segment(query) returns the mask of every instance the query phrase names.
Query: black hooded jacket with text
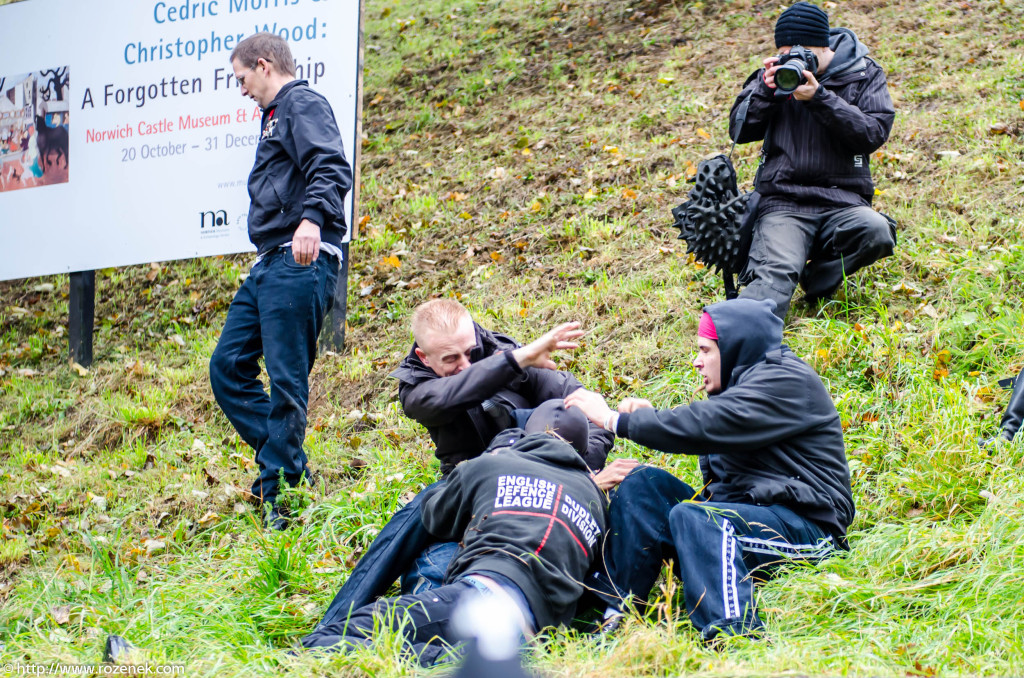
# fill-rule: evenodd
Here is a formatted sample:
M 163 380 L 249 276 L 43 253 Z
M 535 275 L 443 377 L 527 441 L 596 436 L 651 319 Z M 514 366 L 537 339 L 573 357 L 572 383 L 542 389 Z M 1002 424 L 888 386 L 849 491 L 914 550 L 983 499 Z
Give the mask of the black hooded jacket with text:
M 710 305 L 705 310 L 711 315 L 719 338 L 723 389 L 705 400 L 665 410 L 641 409 L 620 417 L 616 433 L 643 445 L 668 453 L 699 454 L 706 494 L 711 501 L 763 505 L 783 505 L 813 521 L 845 543 L 845 534 L 855 514 L 840 419 L 828 392 L 817 373 L 782 344 L 782 321 L 772 313 L 773 301 L 738 299 Z
M 517 439 L 524 432 L 512 429 L 509 440 L 495 439 L 498 454 L 485 454 L 458 466 L 441 486 L 422 502 L 421 515 L 426 529 L 440 540 L 461 540 L 460 547 L 448 568 L 446 584 L 473 573 L 497 573 L 513 581 L 522 591 L 540 628 L 569 622 L 584 591 L 583 578 L 594 561 L 607 527 L 606 516 L 607 500 L 591 478 L 588 466 L 569 444 L 546 433 L 533 433 Z
M 565 372 L 530 367 L 521 369 L 509 353 L 520 345 L 509 337 L 488 330 L 475 324 L 477 342 L 470 356 L 470 366 L 457 375 L 441 378 L 415 354 L 416 344 L 391 376 L 399 381 L 399 399 L 406 415 L 426 427 L 436 447 L 436 455 L 441 462 L 441 473 L 446 476 L 459 462 L 479 456 L 496 435 L 509 426 L 509 421 L 496 410 L 485 411 L 484 402 L 489 401 L 507 410 L 533 408 L 550 399 L 561 399 L 583 386 L 576 378 Z M 592 470 L 601 470 L 614 441 L 613 435 L 599 427 L 590 426 L 588 451 L 582 456 Z
M 811 101 L 799 101 L 791 96 L 779 97 L 763 81 L 764 69 L 759 69 L 748 78 L 730 113 L 730 137 L 740 144 L 764 139 L 770 124 L 770 140 L 766 143 L 767 153 L 759 173 L 757 190 L 762 196 L 759 206 L 760 214 L 783 210 L 815 212 L 846 207 L 871 205 L 874 192 L 870 171 L 869 156 L 887 140 L 895 118 L 895 112 L 882 68 L 867 56 L 868 50 L 848 28 L 833 28 L 830 40 L 835 55 L 826 71 L 817 77 L 820 87 Z M 738 112 L 741 102 L 752 94 L 744 126 L 738 130 Z

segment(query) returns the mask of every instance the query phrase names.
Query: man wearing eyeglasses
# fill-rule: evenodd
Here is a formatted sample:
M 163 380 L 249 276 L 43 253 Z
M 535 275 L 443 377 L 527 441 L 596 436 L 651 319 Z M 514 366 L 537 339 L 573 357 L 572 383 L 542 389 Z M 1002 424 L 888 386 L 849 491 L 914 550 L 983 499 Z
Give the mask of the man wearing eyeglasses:
M 256 263 L 230 305 L 225 326 L 210 362 L 211 385 L 217 402 L 244 441 L 254 448 L 261 472 L 251 490 L 263 504 L 267 527 L 282 530 L 288 525 L 277 504 L 280 477 L 293 486 L 309 475 L 303 445 L 307 417 L 308 377 L 315 361 L 317 338 L 332 303 L 340 262 L 342 241 L 346 231 L 343 202 L 352 185 L 352 171 L 344 153 L 338 125 L 328 101 L 295 76 L 295 62 L 285 39 L 270 33 L 258 33 L 238 43 L 230 59 L 243 96 L 251 97 L 262 109 L 261 135 L 248 185 L 251 204 L 248 216 L 248 233 L 258 252 Z M 270 382 L 269 397 L 260 381 L 259 356 L 263 355 Z

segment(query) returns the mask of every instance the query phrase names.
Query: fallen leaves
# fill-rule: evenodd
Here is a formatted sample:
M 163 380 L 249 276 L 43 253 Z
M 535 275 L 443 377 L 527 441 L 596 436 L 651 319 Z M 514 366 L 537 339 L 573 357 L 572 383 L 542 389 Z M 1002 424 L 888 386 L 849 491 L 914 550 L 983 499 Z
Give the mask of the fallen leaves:
M 159 274 L 162 269 L 161 263 L 154 262 L 150 264 L 150 270 L 146 273 L 145 277 L 147 281 L 151 282 L 155 281 Z
M 143 543 L 144 550 L 146 555 L 151 557 L 160 553 L 166 549 L 166 544 L 164 541 L 157 539 L 146 539 Z
M 71 610 L 70 605 L 61 605 L 59 606 L 54 606 L 50 608 L 50 614 L 55 624 L 61 625 L 68 624 L 70 620 L 70 614 Z

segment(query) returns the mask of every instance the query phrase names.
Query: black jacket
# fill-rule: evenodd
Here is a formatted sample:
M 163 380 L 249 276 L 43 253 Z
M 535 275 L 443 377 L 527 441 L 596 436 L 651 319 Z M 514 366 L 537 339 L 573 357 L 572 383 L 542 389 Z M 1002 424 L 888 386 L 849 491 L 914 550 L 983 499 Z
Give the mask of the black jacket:
M 1024 371 L 1016 377 L 1015 385 L 1009 402 L 1003 416 L 1001 423 L 1002 432 L 1004 437 L 1009 440 L 1013 440 L 1016 435 L 1021 429 L 1024 418 Z
M 457 467 L 442 486 L 422 502 L 421 513 L 425 528 L 440 540 L 461 540 L 460 548 L 449 566 L 446 582 L 450 583 L 467 574 L 493 572 L 511 579 L 523 592 L 540 628 L 570 621 L 583 590 L 582 579 L 593 562 L 606 526 L 606 498 L 592 480 L 587 465 L 570 445 L 543 432 L 525 436 L 496 454 L 485 454 Z
M 576 378 L 565 372 L 535 368 L 521 369 L 510 354 L 519 345 L 512 339 L 476 325 L 477 343 L 470 356 L 471 366 L 455 376 L 440 377 L 417 357 L 414 344 L 408 355 L 391 375 L 399 381 L 399 399 L 406 415 L 426 427 L 436 447 L 436 456 L 441 460 L 441 472 L 445 476 L 460 462 L 480 455 L 495 436 L 509 426 L 507 410 L 533 408 L 550 399 L 561 399 L 583 386 Z M 588 450 L 583 458 L 592 470 L 601 470 L 615 437 L 599 427 L 591 425 Z M 487 411 L 483 408 L 484 400 L 502 406 Z
M 251 203 L 248 219 L 249 237 L 260 253 L 265 253 L 291 240 L 303 217 L 321 227 L 321 241 L 340 246 L 347 229 L 344 216 L 344 198 L 352 186 L 352 172 L 344 153 L 340 133 L 330 105 L 324 97 L 310 89 L 305 80 L 294 80 L 284 86 L 263 112 L 261 127 L 262 132 L 248 186 Z
M 845 533 L 855 514 L 840 420 L 830 396 L 817 373 L 782 344 L 782 321 L 772 313 L 772 301 L 737 299 L 707 306 L 718 333 L 724 389 L 706 400 L 666 410 L 642 409 L 620 417 L 616 433 L 646 446 L 669 453 L 701 454 L 700 466 L 710 501 L 765 505 L 780 504 L 813 521 L 845 543 Z
M 874 192 L 869 163 L 870 155 L 886 141 L 893 125 L 895 113 L 883 70 L 867 54 L 867 49 L 849 29 L 835 28 L 831 30 L 831 47 L 835 55 L 828 68 L 818 79 L 821 86 L 811 101 L 799 101 L 791 97 L 778 97 L 763 81 L 764 68 L 749 77 L 733 105 L 730 117 L 730 135 L 738 144 L 762 140 L 771 123 L 767 154 L 758 176 L 758 192 L 763 196 L 759 205 L 760 214 L 779 210 L 816 211 L 871 204 Z M 738 129 L 739 104 L 752 93 L 745 123 Z

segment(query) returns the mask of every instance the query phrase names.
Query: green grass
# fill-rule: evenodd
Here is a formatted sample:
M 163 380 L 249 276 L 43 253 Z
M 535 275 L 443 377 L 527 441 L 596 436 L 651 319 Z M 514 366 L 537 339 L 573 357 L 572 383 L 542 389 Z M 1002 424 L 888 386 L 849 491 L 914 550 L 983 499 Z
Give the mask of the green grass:
M 247 257 L 214 258 L 98 271 L 94 366 L 82 375 L 66 364 L 67 277 L 0 283 L 0 656 L 7 663 L 94 663 L 111 632 L 131 639 L 148 662 L 185 664 L 189 675 L 312 674 L 394 676 L 420 673 L 402 659 L 397 639 L 386 635 L 376 649 L 340 657 L 286 653 L 314 624 L 358 557 L 402 500 L 437 476 L 426 431 L 401 415 L 390 371 L 408 351 L 410 309 L 433 295 L 458 295 L 482 323 L 527 340 L 561 320 L 580 320 L 589 331 L 582 348 L 560 362 L 612 399 L 638 394 L 664 406 L 686 403 L 698 384 L 690 363 L 699 308 L 722 297 L 720 279 L 689 261 L 668 211 L 686 197 L 686 173 L 704 157 L 727 149 L 726 115 L 742 80 L 772 49 L 772 25 L 782 5 L 744 0 L 597 2 L 593 0 L 477 2 L 374 0 L 366 4 L 365 115 L 360 202 L 367 221 L 353 247 L 346 352 L 322 354 L 313 372 L 307 450 L 323 483 L 287 496 L 301 519 L 287 534 L 266 535 L 240 493 L 255 477 L 251 455 L 214 404 L 205 370 Z M 531 664 L 550 676 L 733 675 L 1020 675 L 1024 670 L 1024 489 L 1022 444 L 980 450 L 975 441 L 993 434 L 1009 394 L 995 384 L 1024 365 L 1020 280 L 1024 278 L 1024 79 L 1023 12 L 1018 2 L 830 2 L 833 24 L 852 26 L 887 70 L 898 114 L 891 139 L 872 159 L 878 207 L 901 222 L 897 254 L 854 277 L 829 303 L 811 309 L 797 299 L 787 323 L 786 342 L 821 373 L 843 419 L 858 511 L 849 554 L 813 569 L 790 569 L 761 590 L 767 642 L 734 641 L 724 653 L 702 648 L 682 612 L 677 582 L 664 578 L 651 618 L 633 620 L 606 642 L 559 632 L 533 650 Z M 643 458 L 697 483 L 696 461 L 619 443 L 614 454 Z M 757 160 L 757 144 L 735 151 L 741 178 L 749 184 Z

